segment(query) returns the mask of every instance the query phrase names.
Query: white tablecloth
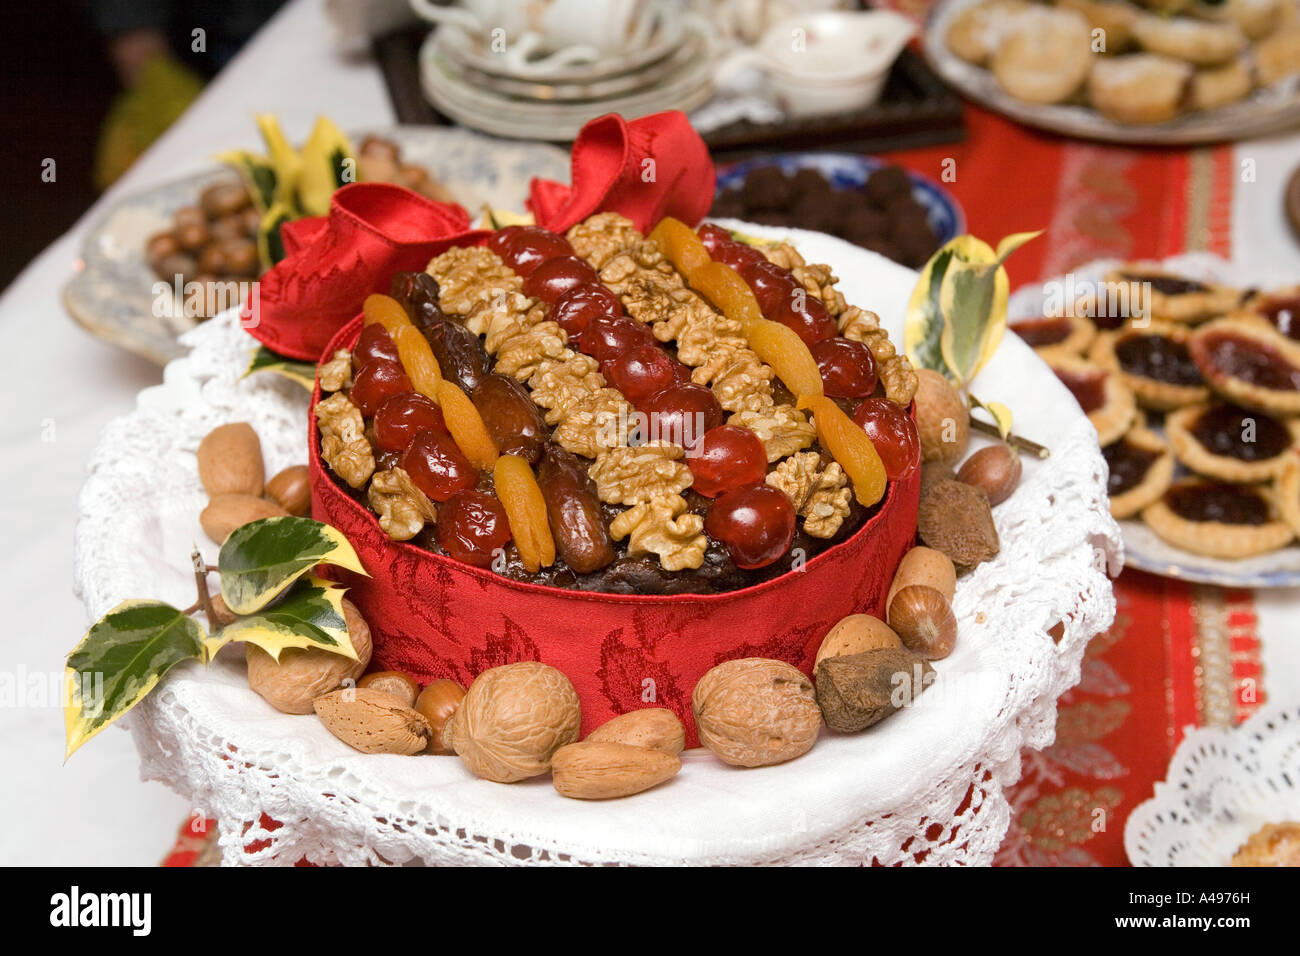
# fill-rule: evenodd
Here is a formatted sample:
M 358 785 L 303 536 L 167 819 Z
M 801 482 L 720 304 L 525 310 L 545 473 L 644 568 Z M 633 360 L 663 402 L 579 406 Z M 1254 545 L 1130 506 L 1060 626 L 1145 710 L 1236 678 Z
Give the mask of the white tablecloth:
M 344 128 L 372 127 L 394 121 L 380 74 L 374 64 L 338 54 L 319 0 L 294 0 L 260 33 L 190 109 L 82 220 L 34 261 L 0 298 L 0 332 L 10 359 L 6 372 L 7 413 L 0 421 L 0 518 L 3 530 L 3 590 L 8 617 L 0 652 L 0 738 L 6 770 L 0 801 L 0 864 L 155 864 L 170 846 L 177 827 L 194 809 L 162 786 L 138 782 L 136 754 L 127 735 L 111 728 L 63 765 L 63 728 L 57 693 L 64 657 L 89 623 L 70 589 L 74 508 L 86 461 L 105 421 L 132 408 L 137 391 L 161 379 L 157 367 L 89 337 L 68 318 L 58 300 L 88 226 L 119 196 L 205 167 L 214 152 L 240 145 L 258 148 L 253 113 L 278 113 L 291 141 L 304 139 L 317 113 L 327 113 Z M 1300 278 L 1300 252 L 1286 237 L 1279 210 L 1283 176 L 1300 155 L 1300 135 L 1240 146 L 1238 152 L 1257 161 L 1257 181 L 1241 187 L 1234 211 L 1234 250 Z M 1293 624 L 1300 594 L 1287 592 L 1260 596 L 1267 686 L 1275 699 L 1300 695 L 1300 642 Z

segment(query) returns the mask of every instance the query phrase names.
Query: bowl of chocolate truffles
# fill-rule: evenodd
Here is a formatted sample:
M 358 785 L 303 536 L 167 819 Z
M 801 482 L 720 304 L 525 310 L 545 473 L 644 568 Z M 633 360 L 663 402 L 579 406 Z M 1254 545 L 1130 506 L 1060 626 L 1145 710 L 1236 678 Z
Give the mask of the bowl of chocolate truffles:
M 709 214 L 716 218 L 734 218 L 770 226 L 785 226 L 829 233 L 912 268 L 922 267 L 936 249 L 965 230 L 964 215 L 954 197 L 934 181 L 874 157 L 849 153 L 805 152 L 756 157 L 719 169 L 716 198 Z

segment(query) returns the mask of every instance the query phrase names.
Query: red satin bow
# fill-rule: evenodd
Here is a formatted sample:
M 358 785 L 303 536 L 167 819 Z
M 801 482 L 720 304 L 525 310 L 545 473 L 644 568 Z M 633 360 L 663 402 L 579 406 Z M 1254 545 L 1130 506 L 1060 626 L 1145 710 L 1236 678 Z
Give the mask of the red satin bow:
M 334 334 L 356 315 L 366 294 L 385 290 L 397 272 L 423 270 L 432 258 L 451 247 L 481 243 L 490 233 L 470 228 L 470 215 L 459 205 L 434 202 L 401 187 L 375 182 L 343 186 L 333 195 L 329 215 L 290 222 L 281 227 L 286 257 L 260 280 L 258 309 L 248 322 L 249 333 L 273 351 L 301 361 L 317 361 Z M 628 121 L 613 113 L 590 121 L 579 134 L 572 149 L 571 186 L 535 178 L 530 185 L 529 207 L 539 225 L 560 233 L 598 211 L 615 211 L 629 218 L 645 232 L 667 214 L 693 224 L 707 213 L 714 192 L 714 171 L 706 146 L 681 112 L 671 111 Z

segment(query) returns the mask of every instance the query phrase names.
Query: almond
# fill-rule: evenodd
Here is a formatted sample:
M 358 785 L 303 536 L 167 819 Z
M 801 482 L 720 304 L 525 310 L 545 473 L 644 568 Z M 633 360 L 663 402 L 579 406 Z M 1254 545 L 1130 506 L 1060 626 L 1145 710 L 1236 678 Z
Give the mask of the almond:
M 685 738 L 683 724 L 672 711 L 662 708 L 647 708 L 620 715 L 602 725 L 588 735 L 587 741 L 602 743 L 620 743 L 679 755 L 684 748 Z
M 199 477 L 209 495 L 238 494 L 260 496 L 263 492 L 265 475 L 260 440 L 251 426 L 243 421 L 220 426 L 214 429 L 201 441 L 197 453 Z
M 955 568 L 951 559 L 943 553 L 922 545 L 917 545 L 907 552 L 898 566 L 885 603 L 886 613 L 895 594 L 904 587 L 911 585 L 925 585 L 936 589 L 951 603 L 955 594 Z
M 679 771 L 682 763 L 676 754 L 621 743 L 588 741 L 565 746 L 556 751 L 552 760 L 553 785 L 561 795 L 572 798 L 594 800 L 624 797 L 644 791 L 669 779 Z
M 428 721 L 418 712 L 391 694 L 371 688 L 356 687 L 336 690 L 315 699 L 313 707 L 325 728 L 354 749 L 370 754 L 384 753 L 410 755 L 423 751 L 430 740 L 431 730 Z
M 277 503 L 290 515 L 305 516 L 310 512 L 311 496 L 309 469 L 304 464 L 286 468 L 275 475 L 266 483 L 265 492 L 266 496 Z
M 902 646 L 901 639 L 889 625 L 877 618 L 864 614 L 854 614 L 841 619 L 824 638 L 815 657 L 814 668 L 825 658 L 853 655 L 870 650 L 892 647 L 897 648 Z
M 216 543 L 222 544 L 232 531 L 249 522 L 267 517 L 286 516 L 287 512 L 278 505 L 262 498 L 243 494 L 222 494 L 213 496 L 208 505 L 199 516 L 200 523 L 207 535 Z

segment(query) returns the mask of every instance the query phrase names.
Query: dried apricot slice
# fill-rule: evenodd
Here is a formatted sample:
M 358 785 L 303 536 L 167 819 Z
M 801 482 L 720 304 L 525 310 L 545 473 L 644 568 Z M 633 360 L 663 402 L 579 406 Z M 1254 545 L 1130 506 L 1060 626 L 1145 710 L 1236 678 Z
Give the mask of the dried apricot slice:
M 690 281 L 695 270 L 700 267 L 708 265 L 712 260 L 708 251 L 704 244 L 692 229 L 684 223 L 672 217 L 664 217 L 650 233 L 649 238 L 657 243 L 663 252 L 678 270 Z
M 480 414 L 467 395 L 455 384 L 443 379 L 438 385 L 438 401 L 442 410 L 446 426 L 462 453 L 479 469 L 492 468 L 499 458 L 499 450 Z
M 823 395 L 823 382 L 817 363 L 808 347 L 793 329 L 774 321 L 763 319 L 746 327 L 745 334 L 749 346 L 763 362 L 770 366 L 790 391 L 798 397 L 811 397 Z
M 439 365 L 428 342 L 420 331 L 408 323 L 391 333 L 398 350 L 400 362 L 412 384 L 414 389 L 435 402 L 439 402 L 439 388 L 443 381 Z
M 746 331 L 753 324 L 762 320 L 762 313 L 757 300 L 748 284 L 732 267 L 720 262 L 712 261 L 707 264 L 697 267 L 687 278 L 693 288 L 704 296 L 729 318 L 740 323 Z
M 396 341 L 398 329 L 404 326 L 410 326 L 411 322 L 405 310 L 397 300 L 389 296 L 381 294 L 371 294 L 363 301 L 363 321 L 365 325 L 380 323 Z
M 882 460 L 864 429 L 856 424 L 830 399 L 823 396 L 801 396 L 798 407 L 811 410 L 820 442 L 832 455 L 852 481 L 856 500 L 864 506 L 872 506 L 883 497 L 887 482 L 886 472 Z
M 555 562 L 555 544 L 550 528 L 544 495 L 527 461 L 515 455 L 501 455 L 497 459 L 493 470 L 496 492 L 507 514 L 511 532 L 526 570 L 532 573 Z

